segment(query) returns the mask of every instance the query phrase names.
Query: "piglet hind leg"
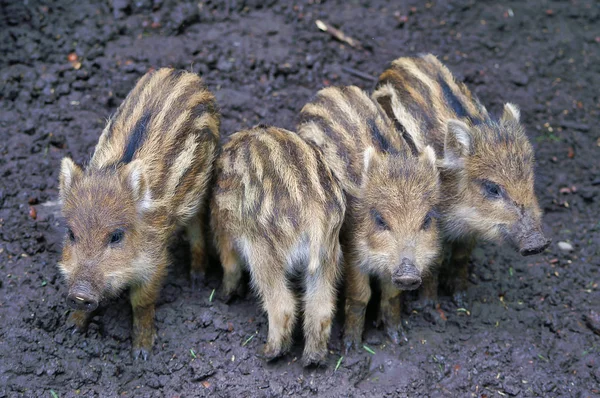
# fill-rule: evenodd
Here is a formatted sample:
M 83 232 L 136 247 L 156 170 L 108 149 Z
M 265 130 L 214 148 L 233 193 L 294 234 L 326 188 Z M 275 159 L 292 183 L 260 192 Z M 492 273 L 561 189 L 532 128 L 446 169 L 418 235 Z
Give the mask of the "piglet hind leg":
M 381 299 L 379 311 L 379 321 L 382 323 L 387 335 L 394 344 L 403 344 L 408 341 L 402 323 L 401 315 L 402 305 L 402 291 L 395 287 L 391 281 L 387 279 L 381 281 Z
M 229 236 L 223 234 L 218 235 L 217 243 L 220 260 L 223 270 L 223 279 L 219 295 L 221 301 L 228 303 L 236 295 L 242 295 L 242 268 L 239 257 L 234 248 Z
M 204 229 L 204 222 L 205 216 L 203 212 L 201 212 L 194 216 L 186 228 L 186 230 L 189 241 L 190 247 L 191 262 L 190 267 L 190 279 L 193 288 L 198 289 L 200 286 L 205 284 L 205 278 L 207 259 L 207 254 L 206 237 Z
M 309 366 L 313 365 L 318 366 L 322 365 L 327 353 L 327 346 L 330 336 L 333 317 L 335 309 L 336 291 L 336 286 L 338 277 L 339 257 L 339 244 L 338 247 L 331 255 L 322 262 L 316 270 L 307 269 L 305 277 L 304 314 L 304 322 L 303 326 L 305 339 L 305 344 L 302 362 L 304 366 Z
M 285 355 L 291 347 L 293 330 L 296 318 L 297 299 L 288 285 L 285 273 L 284 262 L 271 256 L 265 249 L 264 251 L 255 252 L 256 255 L 248 259 L 252 280 L 261 299 L 268 316 L 268 335 L 267 342 L 258 354 L 269 360 Z
M 133 342 L 132 351 L 133 358 L 136 360 L 141 359 L 146 360 L 150 354 L 155 341 L 156 333 L 154 322 L 155 316 L 155 306 L 166 270 L 167 262 L 167 256 L 164 252 L 162 257 L 155 268 L 155 272 L 147 283 L 140 285 L 131 288 L 130 297 L 133 313 L 133 321 L 132 338 Z
M 353 349 L 359 347 L 362 341 L 362 336 L 364 328 L 366 309 L 371 296 L 371 289 L 369 283 L 369 276 L 360 271 L 357 266 L 345 262 L 345 290 L 346 294 L 345 313 L 344 336 L 343 341 L 346 354 Z

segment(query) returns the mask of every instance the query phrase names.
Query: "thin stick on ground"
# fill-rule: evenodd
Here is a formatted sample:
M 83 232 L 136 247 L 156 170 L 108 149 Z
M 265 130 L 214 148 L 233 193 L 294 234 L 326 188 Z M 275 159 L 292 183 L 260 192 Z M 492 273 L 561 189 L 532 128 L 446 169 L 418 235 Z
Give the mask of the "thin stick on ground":
M 377 81 L 377 78 L 364 72 L 345 66 L 344 67 L 343 65 L 342 70 L 350 74 L 365 80 L 370 81 Z
M 323 31 L 328 33 L 336 39 L 349 45 L 354 48 L 359 49 L 364 49 L 360 42 L 353 38 L 348 36 L 340 30 L 335 28 L 332 26 L 320 20 L 316 20 L 315 22 L 318 28 Z

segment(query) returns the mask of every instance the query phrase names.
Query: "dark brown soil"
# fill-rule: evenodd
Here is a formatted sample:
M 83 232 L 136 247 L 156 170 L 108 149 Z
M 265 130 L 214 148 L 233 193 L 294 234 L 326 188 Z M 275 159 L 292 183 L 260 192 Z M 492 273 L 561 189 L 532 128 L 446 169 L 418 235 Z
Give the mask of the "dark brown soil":
M 169 0 L 121 0 L 86 2 L 59 0 L 53 2 L 0 0 L 0 396 L 59 397 L 86 396 L 207 396 L 238 397 L 285 396 L 375 397 L 384 396 L 592 396 L 600 393 L 600 292 L 600 132 L 600 5 L 595 0 L 482 2 L 473 0 L 384 2 L 367 0 L 286 2 L 239 0 L 181 3 Z M 335 325 L 327 368 L 304 370 L 297 361 L 303 343 L 298 341 L 291 355 L 268 365 L 254 355 L 266 337 L 267 321 L 252 295 L 227 305 L 208 298 L 219 283 L 219 271 L 212 272 L 207 288 L 192 291 L 188 278 L 187 243 L 181 238 L 173 246 L 173 264 L 157 307 L 158 342 L 149 361 L 137 363 L 130 358 L 131 312 L 125 294 L 94 319 L 86 336 L 72 334 L 66 323 L 65 287 L 57 270 L 63 232 L 61 222 L 44 203 L 56 200 L 59 161 L 66 154 L 85 164 L 106 120 L 146 70 L 167 65 L 199 71 L 216 95 L 222 109 L 224 134 L 262 122 L 293 129 L 295 115 L 316 90 L 328 84 L 355 84 L 371 91 L 374 82 L 347 71 L 354 69 L 374 78 L 395 57 L 420 52 L 436 53 L 496 114 L 506 100 L 519 104 L 538 158 L 537 190 L 545 215 L 545 227 L 554 242 L 543 254 L 524 259 L 501 245 L 483 244 L 473 253 L 469 292 L 470 308 L 458 310 L 448 295 L 442 295 L 440 312 L 433 315 L 412 312 L 409 299 L 405 318 L 409 344 L 392 347 L 383 332 L 368 323 L 365 342 L 376 354 L 361 350 L 345 357 L 335 371 L 340 355 L 340 321 Z M 330 23 L 364 44 L 361 51 L 340 43 L 314 26 L 317 19 Z M 573 252 L 560 251 L 560 241 L 571 243 Z

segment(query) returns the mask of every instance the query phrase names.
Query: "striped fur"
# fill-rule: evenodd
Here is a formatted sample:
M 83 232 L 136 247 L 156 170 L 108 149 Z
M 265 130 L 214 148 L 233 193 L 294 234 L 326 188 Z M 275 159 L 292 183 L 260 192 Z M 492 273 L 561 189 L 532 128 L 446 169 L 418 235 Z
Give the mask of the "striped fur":
M 305 288 L 304 305 L 304 326 L 306 342 L 303 359 L 306 365 L 319 362 L 326 354 L 335 302 L 335 287 L 340 270 L 340 255 L 339 233 L 345 213 L 345 198 L 337 180 L 326 165 L 319 149 L 305 142 L 294 133 L 279 128 L 258 126 L 250 130 L 235 133 L 224 147 L 216 163 L 216 182 L 211 202 L 211 221 L 224 271 L 223 295 L 227 300 L 239 286 L 241 274 L 241 261 L 249 267 L 253 281 L 269 317 L 269 336 L 263 352 L 268 359 L 284 354 L 290 347 L 294 322 L 297 311 L 296 299 L 288 286 L 288 275 L 300 272 L 303 276 Z
M 463 119 L 471 124 L 476 125 L 491 121 L 487 111 L 471 93 L 463 83 L 456 81 L 448 69 L 437 60 L 434 56 L 430 54 L 419 58 L 400 58 L 392 62 L 391 66 L 381 75 L 373 96 L 379 103 L 389 116 L 406 128 L 411 136 L 423 136 L 426 144 L 432 145 L 441 159 L 443 153 L 447 121 L 451 119 Z
M 200 200 L 208 185 L 215 152 L 215 144 L 218 140 L 220 120 L 216 110 L 214 98 L 197 75 L 183 71 L 164 68 L 144 76 L 109 121 L 99 140 L 87 171 L 91 173 L 117 169 L 136 159 L 142 160 L 145 171 L 149 177 L 149 188 L 154 207 L 164 209 L 175 223 L 184 224 L 197 213 Z
M 414 58 L 399 58 L 381 75 L 373 96 L 397 125 L 411 134 L 420 130 L 424 139 L 423 145 L 429 144 L 434 147 L 439 158 L 443 193 L 440 206 L 443 232 L 446 241 L 455 243 L 461 247 L 477 238 L 496 240 L 508 238 L 517 244 L 522 253 L 529 254 L 544 249 L 549 242 L 543 235 L 541 228 L 541 212 L 534 191 L 534 159 L 533 150 L 519 121 L 518 107 L 506 103 L 502 117 L 494 118 L 464 84 L 456 80 L 448 69 L 431 54 Z M 461 248 L 461 261 L 468 261 L 468 257 Z M 461 280 L 459 289 L 463 289 L 465 282 Z
M 83 295 L 81 286 L 86 285 L 85 293 L 93 300 L 100 301 L 103 297 L 116 295 L 127 286 L 132 287 L 132 304 L 134 308 L 134 349 L 146 355 L 154 340 L 153 327 L 154 301 L 158 294 L 162 278 L 166 272 L 168 241 L 177 227 L 186 225 L 191 238 L 192 258 L 192 271 L 198 273 L 203 267 L 205 245 L 200 221 L 206 202 L 219 135 L 220 120 L 213 96 L 206 88 L 200 77 L 192 73 L 164 68 L 144 75 L 108 122 L 99 140 L 89 165 L 84 171 L 67 158 L 63 160 L 61 171 L 60 194 L 63 204 L 63 211 L 72 239 L 66 238 L 60 268 L 67 279 L 71 293 Z M 85 315 L 76 314 L 78 326 L 84 327 Z M 115 231 L 119 231 L 123 238 L 117 243 L 112 242 Z
M 305 105 L 301 111 L 298 123 L 298 132 L 304 139 L 321 147 L 331 168 L 342 184 L 347 193 L 355 197 L 360 196 L 365 167 L 365 159 L 364 154 L 367 148 L 372 148 L 378 153 L 393 155 L 403 159 L 410 158 L 409 148 L 402 144 L 401 138 L 394 134 L 394 129 L 389 119 L 380 109 L 362 90 L 355 86 L 326 88 L 320 91 L 314 100 Z
M 392 339 L 399 342 L 401 335 L 398 278 L 405 263 L 411 265 L 419 276 L 428 272 L 428 267 L 438 252 L 437 229 L 434 216 L 439 194 L 438 172 L 435 166 L 435 156 L 431 148 L 413 145 L 422 141 L 420 137 L 407 137 L 411 145 L 407 145 L 381 108 L 358 87 L 326 88 L 318 92 L 314 100 L 304 106 L 299 116 L 298 131 L 301 137 L 321 148 L 329 166 L 340 182 L 347 197 L 348 209 L 343 230 L 346 271 L 346 339 L 349 346 L 361 341 L 365 309 L 370 297 L 369 275 L 377 275 L 382 281 L 382 316 Z

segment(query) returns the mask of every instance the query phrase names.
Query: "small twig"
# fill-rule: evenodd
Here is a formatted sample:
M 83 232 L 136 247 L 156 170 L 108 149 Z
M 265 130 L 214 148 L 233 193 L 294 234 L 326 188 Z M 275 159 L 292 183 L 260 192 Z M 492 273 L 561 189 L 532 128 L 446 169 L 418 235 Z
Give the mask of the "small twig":
M 346 66 L 342 66 L 342 70 L 350 74 L 368 81 L 377 81 L 377 78 L 373 76 L 355 69 Z
M 360 42 L 344 34 L 341 30 L 337 29 L 330 25 L 320 20 L 316 20 L 315 22 L 318 28 L 323 31 L 328 33 L 336 39 L 342 42 L 346 43 L 352 47 L 359 49 L 364 49 Z

